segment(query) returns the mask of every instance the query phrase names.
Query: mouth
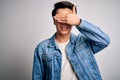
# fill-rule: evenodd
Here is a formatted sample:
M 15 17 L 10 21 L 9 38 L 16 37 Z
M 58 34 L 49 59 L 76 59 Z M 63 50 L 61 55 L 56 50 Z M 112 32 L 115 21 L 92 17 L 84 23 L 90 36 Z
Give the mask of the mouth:
M 59 27 L 62 28 L 60 29 L 64 31 L 69 29 L 71 27 L 69 25 L 63 24 Z
M 67 26 L 61 26 L 61 28 L 60 26 L 61 30 L 65 31 L 69 29 L 71 27 Z

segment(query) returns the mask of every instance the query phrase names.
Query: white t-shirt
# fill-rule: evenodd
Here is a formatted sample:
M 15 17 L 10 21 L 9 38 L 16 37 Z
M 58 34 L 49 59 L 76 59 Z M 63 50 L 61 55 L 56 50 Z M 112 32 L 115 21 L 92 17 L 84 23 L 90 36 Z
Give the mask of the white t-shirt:
M 66 51 L 66 47 L 69 42 L 69 40 L 63 43 L 58 43 L 56 40 L 56 43 L 58 46 L 62 54 L 62 62 L 61 75 L 61 80 L 78 80 L 74 72 L 73 71 L 73 70 L 67 57 Z

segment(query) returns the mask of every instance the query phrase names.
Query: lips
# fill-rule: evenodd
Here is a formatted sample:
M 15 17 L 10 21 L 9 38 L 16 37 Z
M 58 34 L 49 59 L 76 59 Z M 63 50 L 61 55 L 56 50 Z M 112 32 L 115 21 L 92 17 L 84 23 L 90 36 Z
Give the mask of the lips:
M 63 30 L 64 31 L 69 29 L 69 27 L 67 26 L 62 26 L 60 27 L 62 31 Z

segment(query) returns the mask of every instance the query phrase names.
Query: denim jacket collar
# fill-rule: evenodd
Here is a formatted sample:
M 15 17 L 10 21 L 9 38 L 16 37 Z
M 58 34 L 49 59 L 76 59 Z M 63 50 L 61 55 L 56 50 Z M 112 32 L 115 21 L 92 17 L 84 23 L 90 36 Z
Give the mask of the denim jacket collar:
M 50 39 L 48 46 L 51 47 L 56 47 L 57 49 L 57 46 L 55 42 L 55 40 L 56 32 Z M 74 44 L 76 39 L 76 34 L 75 36 L 72 32 L 70 36 L 70 43 L 73 44 Z

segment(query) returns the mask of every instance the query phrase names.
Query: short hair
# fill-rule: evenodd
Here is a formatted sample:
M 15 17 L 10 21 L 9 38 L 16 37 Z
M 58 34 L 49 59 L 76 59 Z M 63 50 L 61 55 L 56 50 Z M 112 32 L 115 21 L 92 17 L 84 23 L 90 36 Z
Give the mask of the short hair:
M 54 9 L 52 11 L 52 17 L 56 15 L 57 10 L 61 8 L 67 8 L 73 10 L 73 6 L 75 6 L 75 5 L 70 2 L 66 1 L 61 1 L 54 4 Z M 77 10 L 76 7 L 75 8 L 77 14 Z

